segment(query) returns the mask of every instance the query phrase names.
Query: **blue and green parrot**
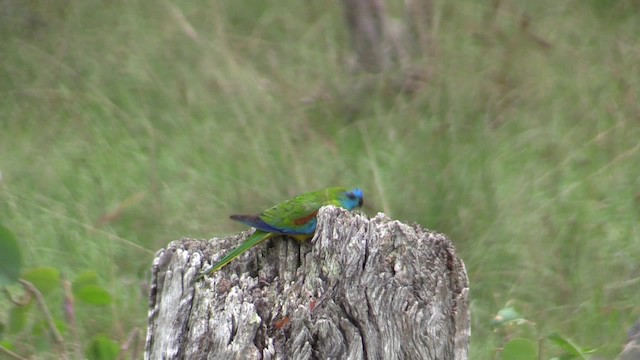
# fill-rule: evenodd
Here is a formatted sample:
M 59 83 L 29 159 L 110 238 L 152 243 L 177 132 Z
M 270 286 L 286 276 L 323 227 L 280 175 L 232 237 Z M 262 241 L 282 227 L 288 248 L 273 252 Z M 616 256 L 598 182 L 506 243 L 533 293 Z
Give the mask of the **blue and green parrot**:
M 327 205 L 332 205 L 352 210 L 363 205 L 363 191 L 358 188 L 349 189 L 340 187 L 334 187 L 302 194 L 265 210 L 257 215 L 230 215 L 231 219 L 256 228 L 255 232 L 245 241 L 209 269 L 199 274 L 194 280 L 198 280 L 218 270 L 252 247 L 276 235 L 286 235 L 294 237 L 300 241 L 311 238 L 315 232 L 317 221 L 316 215 L 319 209 Z

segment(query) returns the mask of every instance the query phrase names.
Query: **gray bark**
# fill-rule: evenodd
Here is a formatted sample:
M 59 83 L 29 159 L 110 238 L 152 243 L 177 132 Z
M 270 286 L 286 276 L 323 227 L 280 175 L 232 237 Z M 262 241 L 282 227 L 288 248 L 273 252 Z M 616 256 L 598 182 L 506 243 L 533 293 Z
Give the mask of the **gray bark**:
M 417 225 L 406 225 L 380 214 L 372 219 L 334 207 L 324 207 L 319 211 L 317 231 L 310 244 L 300 245 L 294 240 L 277 237 L 253 248 L 219 271 L 199 282 L 192 283 L 194 276 L 244 240 L 251 231 L 230 238 L 205 241 L 186 239 L 175 241 L 157 253 L 153 265 L 145 359 L 467 359 L 470 325 L 468 280 L 463 262 L 457 257 L 453 245 L 444 235 L 428 231 Z

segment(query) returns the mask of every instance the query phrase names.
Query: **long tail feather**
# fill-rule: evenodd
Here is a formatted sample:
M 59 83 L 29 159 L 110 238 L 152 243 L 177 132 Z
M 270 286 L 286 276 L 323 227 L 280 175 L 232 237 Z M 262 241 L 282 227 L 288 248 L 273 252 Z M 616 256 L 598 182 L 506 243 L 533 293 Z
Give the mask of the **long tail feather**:
M 274 234 L 260 230 L 256 230 L 247 240 L 224 257 L 217 263 L 207 270 L 197 275 L 194 281 L 197 281 L 214 272 L 220 269 L 237 257 L 252 247 L 268 239 L 274 235 Z

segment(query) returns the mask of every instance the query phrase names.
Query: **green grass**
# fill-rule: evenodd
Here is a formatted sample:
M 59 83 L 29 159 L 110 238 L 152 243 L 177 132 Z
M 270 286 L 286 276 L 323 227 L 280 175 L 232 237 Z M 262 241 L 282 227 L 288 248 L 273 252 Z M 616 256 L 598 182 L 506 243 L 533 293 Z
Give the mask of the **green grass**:
M 640 140 L 640 10 L 634 1 L 505 2 L 496 14 L 485 1 L 435 2 L 435 55 L 425 61 L 434 70 L 425 87 L 411 96 L 380 87 L 367 94 L 354 94 L 355 79 L 346 65 L 350 52 L 339 3 L 283 1 L 248 1 L 222 3 L 195 1 L 170 3 L 8 2 L 10 11 L 1 16 L 0 121 L 0 221 L 19 237 L 27 266 L 54 266 L 71 278 L 85 269 L 97 270 L 117 301 L 106 311 L 84 311 L 81 338 L 88 339 L 100 323 L 100 332 L 122 342 L 133 327 L 146 328 L 146 284 L 154 251 L 183 236 L 209 238 L 239 231 L 243 228 L 227 220 L 228 213 L 256 211 L 298 193 L 333 185 L 358 185 L 365 189 L 368 214 L 384 211 L 401 221 L 415 222 L 451 236 L 467 266 L 472 288 L 472 359 L 488 359 L 501 342 L 488 325 L 494 313 L 510 301 L 543 332 L 557 330 L 586 347 L 600 347 L 600 355 L 611 358 L 620 351 L 628 327 L 640 317 Z M 548 50 L 522 32 L 519 25 L 522 12 L 531 18 L 530 32 L 552 45 Z

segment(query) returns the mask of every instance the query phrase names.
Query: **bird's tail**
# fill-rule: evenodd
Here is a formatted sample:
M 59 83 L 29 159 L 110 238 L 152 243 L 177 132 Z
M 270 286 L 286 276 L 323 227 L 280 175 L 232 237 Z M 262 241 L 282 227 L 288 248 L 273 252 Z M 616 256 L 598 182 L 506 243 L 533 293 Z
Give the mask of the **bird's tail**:
M 197 281 L 214 272 L 220 269 L 224 266 L 243 253 L 252 247 L 268 239 L 275 234 L 259 230 L 256 230 L 252 235 L 239 246 L 232 251 L 224 257 L 217 263 L 207 270 L 202 272 L 195 277 L 194 281 Z

